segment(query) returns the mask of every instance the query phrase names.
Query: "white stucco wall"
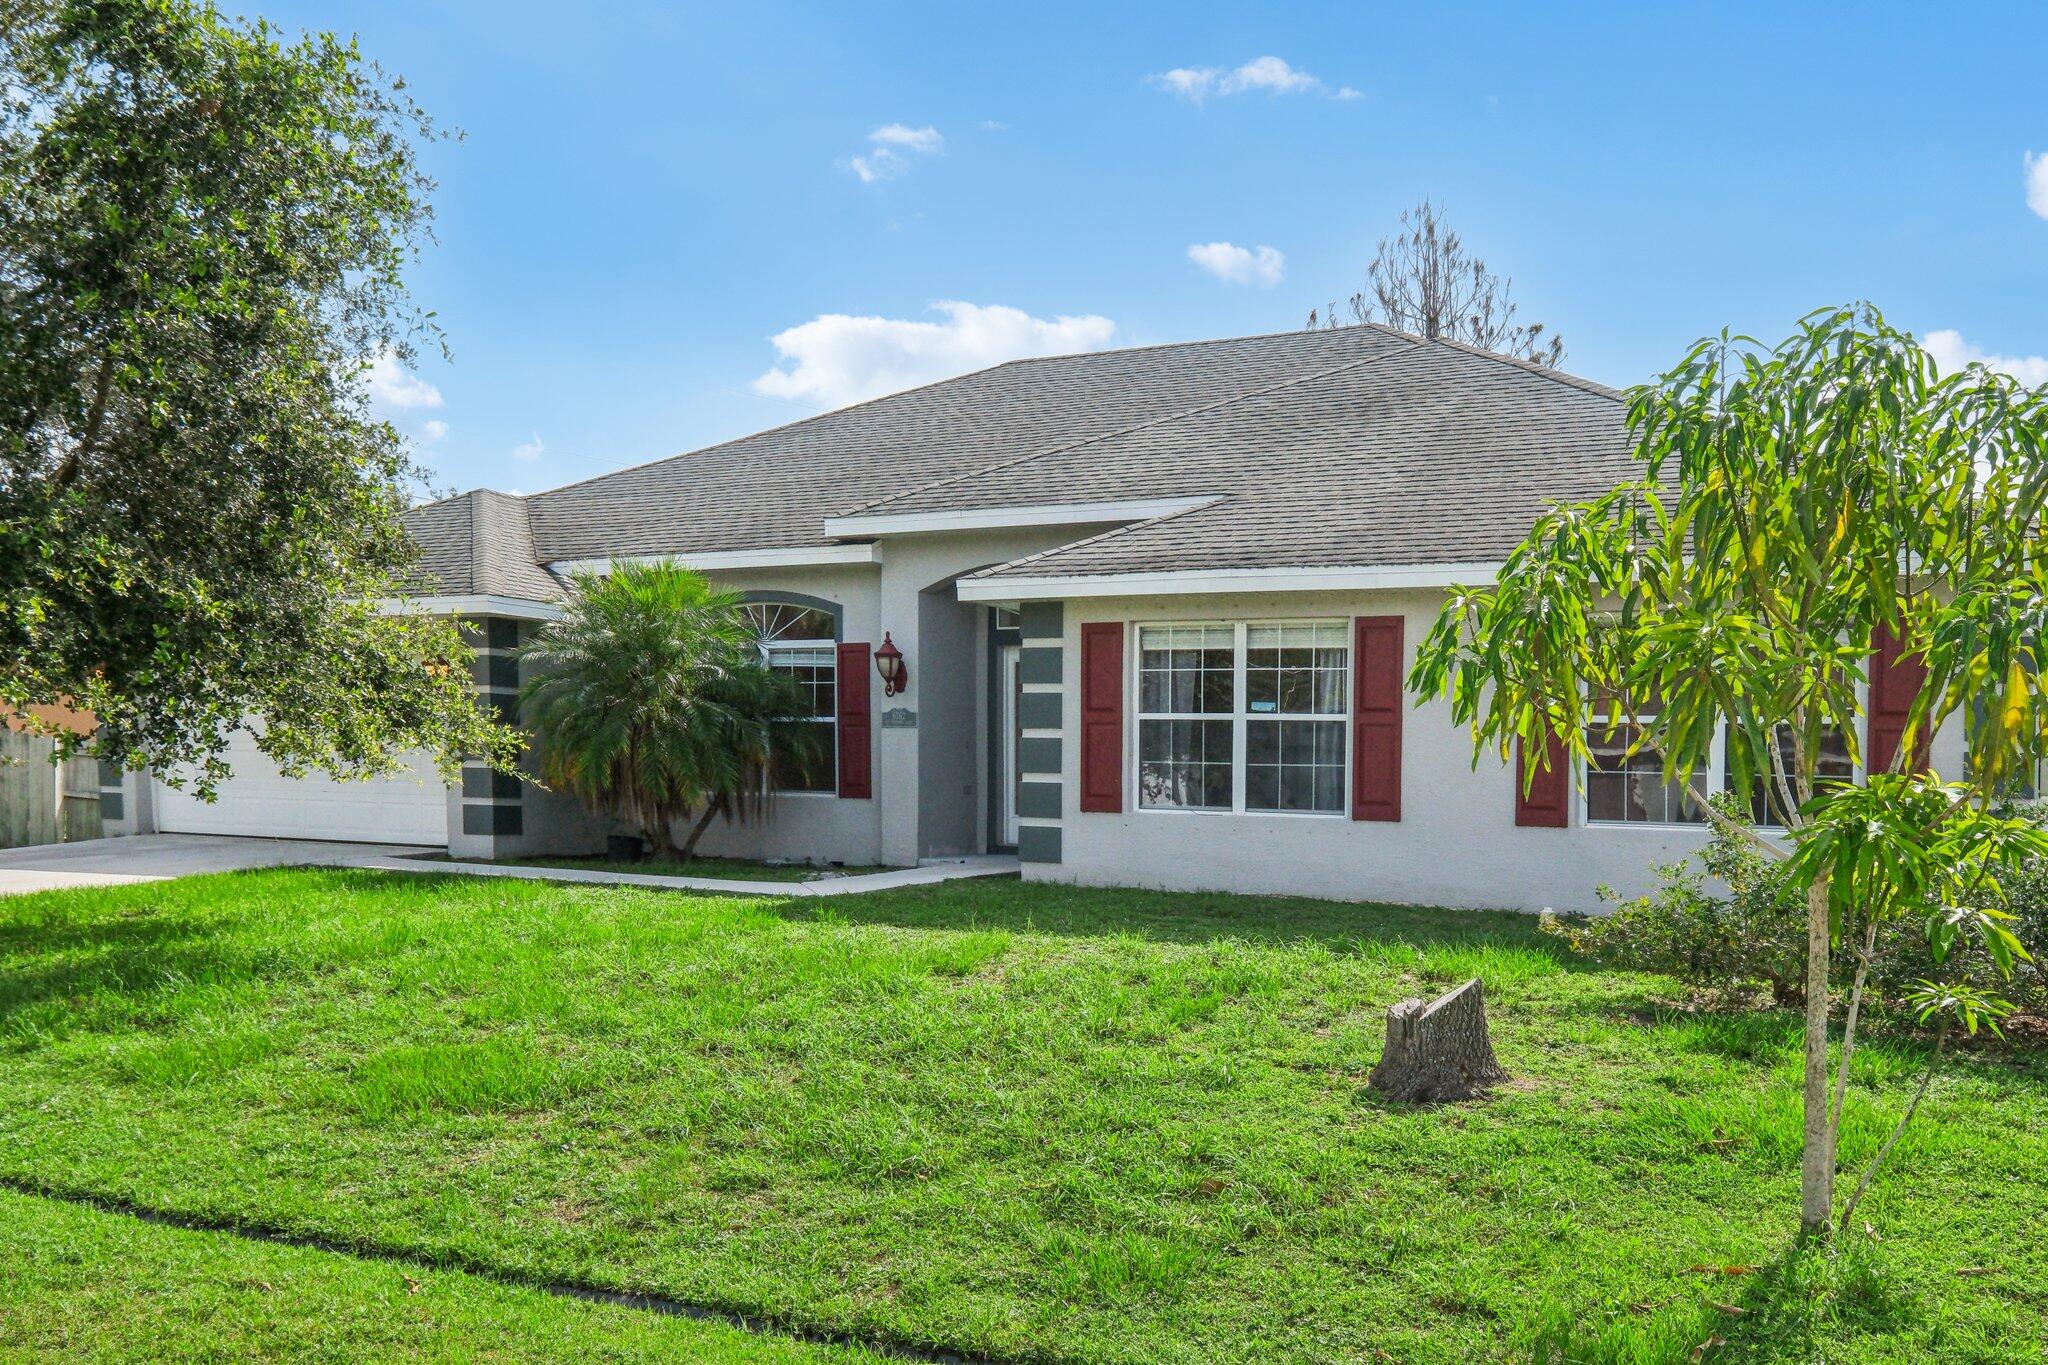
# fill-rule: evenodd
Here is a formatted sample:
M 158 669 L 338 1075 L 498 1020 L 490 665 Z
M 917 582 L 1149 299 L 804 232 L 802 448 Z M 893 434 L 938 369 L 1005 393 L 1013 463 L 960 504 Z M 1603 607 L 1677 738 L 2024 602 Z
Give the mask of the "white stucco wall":
M 1068 525 L 1000 532 L 982 531 L 892 537 L 882 542 L 880 623 L 871 638 L 878 644 L 885 628 L 908 659 L 912 675 L 906 693 L 886 699 L 876 686 L 877 793 L 882 799 L 882 861 L 908 866 L 923 857 L 978 850 L 986 845 L 984 776 L 976 755 L 986 735 L 985 635 L 958 629 L 954 614 L 933 612 L 922 594 L 962 573 L 1036 553 L 1108 529 L 1100 525 Z M 952 691 L 967 678 L 975 680 L 972 712 L 951 696 L 933 712 L 924 704 L 934 690 Z M 914 728 L 885 728 L 882 713 L 892 708 L 911 711 L 919 720 Z M 947 623 L 941 637 L 927 643 L 921 627 L 927 619 Z M 953 846 L 970 821 L 976 836 L 973 850 Z M 934 760 L 923 756 L 936 745 Z
M 1698 827 L 1586 825 L 1576 799 L 1569 829 L 1516 827 L 1513 768 L 1489 754 L 1474 767 L 1470 733 L 1452 723 L 1444 700 L 1410 708 L 1403 718 L 1401 822 L 1354 822 L 1347 815 L 1245 815 L 1137 810 L 1128 784 L 1136 729 L 1133 705 L 1126 704 L 1126 802 L 1121 815 L 1078 812 L 1079 631 L 1089 621 L 1200 621 L 1400 614 L 1405 618 L 1404 647 L 1410 664 L 1443 599 L 1435 592 L 1074 600 L 1066 603 L 1062 862 L 1025 865 L 1029 879 L 1475 907 L 1598 912 L 1595 888 L 1603 883 L 1631 896 L 1651 888 L 1653 866 L 1687 857 L 1705 841 Z M 1953 725 L 1933 745 L 1936 771 L 1960 771 L 1962 742 Z
M 793 793 L 777 795 L 763 814 L 745 824 L 718 820 L 707 830 L 698 850 L 707 855 L 872 865 L 882 861 L 880 788 L 875 799 L 841 799 L 834 793 Z M 842 639 L 879 642 L 881 565 L 859 564 L 716 573 L 709 576 L 722 585 L 750 592 L 791 592 L 832 602 L 842 610 Z
M 958 603 L 950 582 L 962 573 L 1024 556 L 1107 529 L 1106 524 L 889 537 L 878 544 L 879 563 L 715 572 L 712 579 L 748 593 L 792 592 L 833 602 L 843 609 L 843 639 L 879 646 L 886 632 L 909 661 L 910 686 L 896 697 L 886 697 L 872 674 L 874 800 L 845 800 L 829 794 L 778 795 L 765 817 L 746 824 L 716 823 L 706 832 L 699 851 L 718 856 L 911 865 L 922 859 L 983 851 L 986 846 L 984 743 L 987 730 L 986 609 Z M 916 721 L 912 726 L 887 726 L 884 714 L 907 711 Z

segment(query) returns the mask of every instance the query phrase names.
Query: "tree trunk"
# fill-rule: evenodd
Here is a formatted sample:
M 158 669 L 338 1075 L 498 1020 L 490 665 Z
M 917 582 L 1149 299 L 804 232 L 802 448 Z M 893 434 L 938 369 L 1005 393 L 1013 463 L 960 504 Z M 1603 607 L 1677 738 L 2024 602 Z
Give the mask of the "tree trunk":
M 1480 979 L 1474 978 L 1426 1005 L 1419 997 L 1402 1001 L 1388 1010 L 1386 1046 L 1382 1058 L 1369 1075 L 1369 1086 L 1391 1098 L 1402 1102 L 1460 1101 L 1483 1095 L 1489 1087 L 1509 1079 L 1491 1049 Z
M 723 798 L 717 798 L 708 803 L 679 850 L 679 860 L 686 863 L 694 857 L 698 843 L 714 817 L 720 812 L 724 805 Z
M 1803 1099 L 1804 1113 L 1801 1182 L 1801 1236 L 1826 1235 L 1831 1223 L 1834 1168 L 1834 1125 L 1830 1122 L 1828 1047 L 1829 996 L 1828 991 L 1830 936 L 1827 884 L 1823 878 L 1809 888 L 1807 898 L 1808 935 Z
M 674 827 L 681 814 L 665 805 L 643 806 L 640 822 L 643 836 L 647 843 L 646 854 L 647 859 L 681 861 L 684 855 L 675 838 Z

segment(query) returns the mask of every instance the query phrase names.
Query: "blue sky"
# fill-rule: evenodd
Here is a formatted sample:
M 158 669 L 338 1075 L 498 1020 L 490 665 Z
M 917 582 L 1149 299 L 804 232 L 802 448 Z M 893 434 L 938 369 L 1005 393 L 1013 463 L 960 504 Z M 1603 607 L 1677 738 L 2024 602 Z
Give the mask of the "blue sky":
M 1867 296 L 1899 323 L 2048 382 L 2048 223 L 2048 134 L 2048 5 L 1465 5 L 712 6 L 277 2 L 258 11 L 283 25 L 348 31 L 463 140 L 429 148 L 441 239 L 413 275 L 417 296 L 446 326 L 453 361 L 377 374 L 381 409 L 415 437 L 442 487 L 537 490 L 798 418 L 847 398 L 1024 353 L 1289 330 L 1313 307 L 1361 287 L 1375 242 L 1427 194 L 1495 270 L 1513 277 L 1522 315 L 1562 333 L 1569 370 L 1618 385 L 1638 381 L 1723 325 L 1776 338 L 1810 307 Z

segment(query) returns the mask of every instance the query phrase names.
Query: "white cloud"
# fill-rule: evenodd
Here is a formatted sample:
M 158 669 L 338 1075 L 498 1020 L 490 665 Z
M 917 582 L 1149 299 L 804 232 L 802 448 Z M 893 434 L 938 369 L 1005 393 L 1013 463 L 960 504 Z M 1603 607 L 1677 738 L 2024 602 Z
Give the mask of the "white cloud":
M 1116 327 L 1110 319 L 1095 315 L 1038 318 L 1011 307 L 941 300 L 932 306 L 946 320 L 932 321 L 826 314 L 772 336 L 780 363 L 753 381 L 752 388 L 763 395 L 834 408 L 1017 358 L 1094 350 L 1108 344 Z
M 944 143 L 943 136 L 933 127 L 928 125 L 921 128 L 911 128 L 898 122 L 875 129 L 869 136 L 872 143 L 900 146 L 921 154 L 932 154 L 942 150 Z
M 1260 56 L 1231 70 L 1215 67 L 1176 68 L 1151 77 L 1152 82 L 1171 93 L 1198 104 L 1211 96 L 1227 96 L 1259 91 L 1275 95 L 1305 93 L 1318 93 L 1334 99 L 1349 100 L 1361 97 L 1361 92 L 1347 85 L 1332 90 L 1319 79 L 1274 55 Z
M 439 390 L 407 369 L 389 347 L 381 349 L 371 360 L 367 373 L 368 387 L 373 404 L 387 410 L 437 409 L 443 405 L 443 398 Z
M 2048 219 L 2048 153 L 2036 154 L 2028 151 L 2023 158 L 2026 171 L 2026 202 L 2033 212 L 2044 219 Z
M 2009 357 L 1986 353 L 1968 341 L 1955 329 L 1943 329 L 1927 333 L 1920 341 L 1942 373 L 1953 373 L 1975 362 L 2012 376 L 2022 385 L 2030 388 L 2048 385 L 2048 356 Z
M 1284 59 L 1269 55 L 1256 58 L 1225 76 L 1219 84 L 1219 93 L 1227 95 L 1250 90 L 1265 90 L 1278 94 L 1313 91 L 1319 89 L 1321 84 L 1315 77 L 1291 67 Z
M 1155 84 L 1168 91 L 1198 103 L 1212 91 L 1218 79 L 1223 74 L 1218 68 L 1176 68 L 1151 78 Z
M 983 119 L 978 126 L 984 131 L 997 132 L 1007 131 L 1011 125 L 1002 121 L 991 119 Z
M 1239 284 L 1256 283 L 1266 287 L 1277 285 L 1284 276 L 1285 258 L 1283 253 L 1268 245 L 1260 245 L 1254 250 L 1225 241 L 1189 245 L 1186 253 L 1189 260 L 1226 283 Z
M 541 437 L 536 431 L 529 442 L 521 443 L 511 451 L 512 458 L 520 462 L 529 463 L 536 461 L 545 453 L 546 447 Z
M 863 184 L 899 177 L 909 170 L 914 156 L 938 154 L 944 148 L 944 137 L 931 125 L 915 128 L 899 123 L 891 123 L 875 129 L 869 135 L 869 149 L 865 154 L 852 156 L 848 164 Z
M 425 422 L 422 427 L 422 437 L 429 442 L 439 442 L 447 436 L 449 429 L 447 422 L 437 419 L 433 419 Z
M 857 155 L 851 158 L 850 165 L 857 176 L 863 183 L 871 183 L 901 175 L 908 169 L 908 161 L 887 148 L 877 148 L 868 156 Z

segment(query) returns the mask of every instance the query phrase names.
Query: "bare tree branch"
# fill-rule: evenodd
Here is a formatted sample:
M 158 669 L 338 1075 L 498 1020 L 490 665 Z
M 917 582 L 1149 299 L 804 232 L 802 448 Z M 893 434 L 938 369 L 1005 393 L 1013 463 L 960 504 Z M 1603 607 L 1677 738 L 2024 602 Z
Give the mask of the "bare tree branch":
M 1426 200 L 1400 215 L 1400 229 L 1394 237 L 1381 239 L 1369 269 L 1370 299 L 1364 291 L 1351 295 L 1348 308 L 1355 325 L 1374 321 L 1433 340 L 1454 340 L 1555 369 L 1565 355 L 1562 341 L 1541 323 L 1516 324 L 1517 306 L 1509 299 L 1513 281 L 1490 273 L 1483 260 L 1469 253 L 1432 201 Z M 1349 326 L 1338 320 L 1338 305 L 1333 301 L 1324 312 L 1310 312 L 1308 328 Z

